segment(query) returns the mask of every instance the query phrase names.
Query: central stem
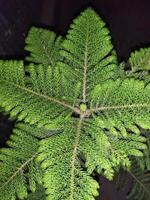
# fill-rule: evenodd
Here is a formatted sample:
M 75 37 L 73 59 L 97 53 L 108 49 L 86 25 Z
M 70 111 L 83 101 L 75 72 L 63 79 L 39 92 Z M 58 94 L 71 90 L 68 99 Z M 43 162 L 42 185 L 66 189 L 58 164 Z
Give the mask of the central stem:
M 83 80 L 83 101 L 85 104 L 86 100 L 86 86 L 87 88 L 86 84 L 87 80 L 85 79 L 87 79 L 87 75 L 88 61 L 88 55 L 87 44 L 85 47 L 84 61 L 84 65 Z
M 80 118 L 77 129 L 75 141 L 73 149 L 73 152 L 71 162 L 71 172 L 70 187 L 70 198 L 68 199 L 73 200 L 74 200 L 74 196 L 75 180 L 75 176 L 76 164 L 75 164 L 77 156 L 77 150 L 79 145 L 80 137 L 82 122 L 84 117 L 81 113 Z

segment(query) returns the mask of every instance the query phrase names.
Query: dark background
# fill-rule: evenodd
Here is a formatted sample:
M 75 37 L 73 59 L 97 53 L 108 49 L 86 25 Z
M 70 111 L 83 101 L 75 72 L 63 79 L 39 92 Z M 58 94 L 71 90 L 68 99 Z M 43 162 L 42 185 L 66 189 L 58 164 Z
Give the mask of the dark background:
M 117 52 L 119 61 L 127 60 L 130 52 L 141 47 L 145 47 L 150 46 L 150 0 L 94 0 L 90 1 L 86 0 L 47 0 L 0 0 L 0 58 L 24 58 L 25 54 L 24 47 L 24 40 L 29 28 L 33 25 L 47 27 L 63 35 L 65 34 L 73 18 L 77 16 L 80 12 L 82 10 L 88 6 L 92 6 L 100 15 L 105 21 L 111 32 L 113 43 Z M 125 200 L 125 195 L 132 182 L 130 180 L 128 186 L 125 191 L 117 192 L 114 183 L 98 177 L 101 182 L 101 187 L 100 192 L 102 197 L 97 199 L 108 200 Z M 4 146 L 5 142 L 9 137 L 13 126 L 13 122 L 8 121 L 7 117 L 0 114 L 0 147 Z

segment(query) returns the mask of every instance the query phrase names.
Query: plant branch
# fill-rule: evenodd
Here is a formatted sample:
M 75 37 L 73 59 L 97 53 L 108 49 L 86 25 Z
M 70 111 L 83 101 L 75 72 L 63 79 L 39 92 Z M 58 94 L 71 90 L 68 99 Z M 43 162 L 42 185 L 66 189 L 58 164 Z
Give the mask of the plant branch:
M 71 105 L 63 101 L 56 99 L 52 97 L 50 97 L 46 95 L 38 93 L 28 88 L 26 88 L 16 84 L 10 84 L 13 85 L 18 88 L 27 92 L 43 98 L 44 99 L 55 103 L 62 106 L 70 109 L 74 112 L 78 114 L 79 114 L 81 113 L 79 108 L 71 106 Z
M 84 65 L 83 80 L 83 101 L 85 104 L 86 100 L 86 85 L 87 79 L 86 81 L 87 77 L 87 73 L 88 63 L 88 57 L 87 59 L 88 54 L 87 47 L 87 43 L 85 47 L 84 61 Z
M 138 108 L 142 107 L 141 108 L 145 107 L 146 108 L 150 108 L 150 104 L 145 104 L 147 103 L 143 104 L 133 104 L 121 105 L 107 106 L 103 106 L 95 108 L 90 108 L 92 109 L 87 110 L 87 115 L 89 115 L 95 112 L 97 112 L 106 110 L 110 110 L 114 109 L 112 110 L 123 109 Z
M 5 182 L 0 188 L 0 189 L 4 187 L 12 180 L 13 180 L 16 175 L 25 168 L 28 164 L 29 163 L 33 160 L 34 160 L 34 159 L 37 155 L 37 153 L 35 153 L 32 157 L 25 161 L 17 170 L 17 171 L 14 172 L 12 176 L 8 179 L 9 180 Z
M 84 119 L 83 115 L 80 115 L 80 119 L 77 127 L 77 130 L 75 138 L 75 143 L 73 148 L 73 152 L 71 160 L 71 172 L 70 187 L 70 196 L 69 200 L 74 200 L 74 183 L 75 175 L 75 171 L 76 167 L 75 169 L 75 164 L 77 156 L 77 149 L 79 144 L 80 138 L 81 129 L 82 125 L 83 117 Z

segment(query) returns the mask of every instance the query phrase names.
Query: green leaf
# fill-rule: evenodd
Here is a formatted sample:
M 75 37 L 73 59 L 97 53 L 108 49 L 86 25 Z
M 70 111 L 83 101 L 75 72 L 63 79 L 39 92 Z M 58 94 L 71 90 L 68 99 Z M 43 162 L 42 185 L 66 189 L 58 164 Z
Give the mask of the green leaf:
M 120 171 L 119 175 L 117 177 L 116 182 L 118 190 L 123 190 L 125 187 L 125 183 L 127 187 L 129 183 L 130 178 L 132 181 L 132 185 L 127 192 L 126 197 L 127 200 L 146 200 L 150 199 L 150 193 L 149 189 L 150 185 L 150 171 L 146 170 L 142 170 L 138 163 L 133 159 L 132 162 L 132 167 L 130 171 Z
M 138 51 L 132 52 L 129 59 L 129 63 L 131 66 L 132 71 L 135 72 L 141 70 L 150 70 L 150 48 L 142 48 Z
M 82 12 L 80 16 L 75 19 L 71 25 L 67 35 L 62 44 L 62 49 L 60 52 L 63 61 L 59 62 L 58 65 L 60 69 L 67 79 L 72 79 L 73 82 L 76 82 L 78 79 L 82 83 L 81 98 L 84 103 L 88 101 L 88 97 L 89 93 L 94 86 L 110 78 L 114 75 L 114 71 L 116 70 L 117 62 L 116 55 L 114 52 L 113 47 L 111 43 L 111 38 L 110 38 L 108 29 L 105 26 L 105 24 L 94 11 L 90 8 L 89 8 Z M 72 87 L 74 90 L 74 86 L 72 83 Z
M 10 139 L 7 143 L 8 144 L 8 148 L 1 148 L 0 151 L 0 199 L 6 200 L 15 199 L 16 199 L 16 196 L 21 199 L 23 199 L 27 197 L 28 191 L 28 185 L 30 190 L 34 192 L 36 189 L 37 182 L 39 184 L 43 183 L 41 182 L 42 176 L 42 172 L 38 164 L 35 159 L 37 156 L 37 152 L 39 141 L 35 137 L 31 135 L 27 132 L 21 129 L 16 127 L 13 132 Z M 26 125 L 21 125 L 24 126 Z
M 35 63 L 38 63 L 46 65 L 51 64 L 49 65 L 54 66 L 55 65 L 59 55 L 59 51 L 61 40 L 62 42 L 62 36 L 56 37 L 56 34 L 53 32 L 42 28 L 32 27 L 30 30 L 26 39 L 26 44 L 25 49 L 30 52 L 30 57 L 29 55 L 26 59 Z
M 0 106 L 4 108 L 6 112 L 10 111 L 11 117 L 17 116 L 18 120 L 23 120 L 32 124 L 38 124 L 39 127 L 44 126 L 48 127 L 52 129 L 58 129 L 62 127 L 63 122 L 71 112 L 75 110 L 75 109 L 72 105 L 76 102 L 78 95 L 69 87 L 68 83 L 62 82 L 59 75 L 59 72 L 56 67 L 54 70 L 48 66 L 46 71 L 43 70 L 45 69 L 42 65 L 36 66 L 36 67 L 32 64 L 28 66 L 28 70 L 29 76 L 25 74 L 24 66 L 22 61 L 0 61 Z
M 134 184 L 132 189 L 129 194 L 128 193 L 127 199 L 132 200 L 145 200 L 150 199 L 150 193 L 149 189 L 150 185 L 150 172 L 146 170 L 144 171 L 142 171 L 134 166 L 134 169 L 133 167 L 132 172 L 129 172 L 132 177 L 134 180 Z
M 103 128 L 107 128 L 112 134 L 116 135 L 119 130 L 125 138 L 127 135 L 127 129 L 138 134 L 140 133 L 138 126 L 143 127 L 141 128 L 149 129 L 150 127 L 150 85 L 145 86 L 143 81 L 132 79 L 134 78 L 130 78 L 122 81 L 118 79 L 117 81 L 110 80 L 101 85 L 97 85 L 94 89 L 91 94 L 91 103 L 90 108 L 91 106 L 90 113 L 97 113 L 98 117 L 95 119 L 99 125 Z
M 85 121 L 85 119 L 81 118 L 79 120 L 71 119 L 66 124 L 65 128 L 61 134 L 50 137 L 42 140 L 40 143 L 39 155 L 37 159 L 41 162 L 41 166 L 44 171 L 44 179 L 43 177 L 44 186 L 46 189 L 47 199 L 87 199 L 91 200 L 93 197 L 98 195 L 98 184 L 92 177 L 93 172 L 96 171 L 111 180 L 112 180 L 114 173 L 115 169 L 121 165 L 130 168 L 130 161 L 128 157 L 130 155 L 142 156 L 141 150 L 145 148 L 143 141 L 145 141 L 144 137 L 133 134 L 129 135 L 126 139 L 121 136 L 121 133 L 117 138 L 108 132 L 106 133 L 102 128 L 97 126 L 96 124 L 92 124 L 92 120 L 89 119 L 89 122 Z
M 37 160 L 42 162 L 41 166 L 45 171 L 43 180 L 44 182 L 44 186 L 46 189 L 47 199 L 86 199 L 92 200 L 94 195 L 95 196 L 99 195 L 97 189 L 99 188 L 98 184 L 95 180 L 91 178 L 89 173 L 84 170 L 84 166 L 81 166 L 80 159 L 80 144 L 80 137 L 83 130 L 81 130 L 82 123 L 82 119 L 76 121 L 71 119 L 69 124 L 69 120 L 65 127 L 64 131 L 60 134 L 53 137 L 48 138 L 44 139 L 40 142 L 40 154 Z

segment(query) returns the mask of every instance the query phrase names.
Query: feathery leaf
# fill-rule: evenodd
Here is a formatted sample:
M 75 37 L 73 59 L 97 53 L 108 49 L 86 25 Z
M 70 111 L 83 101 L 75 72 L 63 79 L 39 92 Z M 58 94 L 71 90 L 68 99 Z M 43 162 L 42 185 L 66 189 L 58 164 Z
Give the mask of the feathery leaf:
M 132 167 L 130 171 L 120 171 L 116 179 L 116 185 L 119 191 L 125 187 L 125 183 L 129 182 L 129 178 L 131 178 L 132 182 L 132 188 L 131 186 L 127 192 L 126 197 L 127 200 L 149 200 L 150 198 L 150 189 L 149 191 L 150 185 L 150 171 L 145 169 L 146 170 L 142 170 L 138 163 L 133 158 Z
M 35 159 L 37 157 L 37 153 L 39 141 L 34 137 L 27 132 L 21 129 L 16 127 L 13 132 L 14 132 L 11 136 L 10 140 L 7 142 L 8 146 L 8 148 L 1 148 L 0 151 L 0 199 L 7 200 L 11 200 L 9 199 L 15 200 L 17 195 L 19 199 L 23 199 L 27 197 L 28 190 L 28 186 L 29 184 L 29 189 L 34 192 L 36 189 L 36 183 L 41 184 L 42 174 L 42 172 L 38 164 Z
M 25 49 L 30 52 L 30 56 L 29 56 L 26 58 L 27 60 L 32 62 L 46 65 L 50 65 L 53 67 L 55 65 L 59 55 L 59 51 L 61 40 L 62 42 L 62 36 L 56 37 L 56 34 L 53 32 L 42 28 L 32 27 L 29 31 L 28 35 L 26 39 L 26 44 Z
M 82 12 L 80 16 L 75 19 L 71 25 L 67 35 L 62 44 L 62 49 L 59 54 L 63 57 L 62 61 L 58 62 L 58 67 L 59 65 L 61 71 L 69 81 L 71 78 L 75 83 L 78 79 L 82 84 L 81 98 L 84 103 L 88 101 L 88 97 L 89 93 L 94 86 L 112 77 L 116 70 L 117 62 L 116 55 L 113 49 L 110 38 L 108 29 L 105 26 L 105 24 L 94 11 L 90 7 L 86 11 Z M 74 85 L 72 85 L 72 86 L 74 90 Z
M 150 70 L 150 48 L 142 48 L 138 51 L 132 52 L 129 59 L 129 63 L 131 66 L 132 71 L 135 72 L 141 70 Z

